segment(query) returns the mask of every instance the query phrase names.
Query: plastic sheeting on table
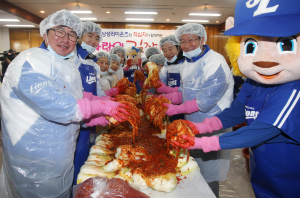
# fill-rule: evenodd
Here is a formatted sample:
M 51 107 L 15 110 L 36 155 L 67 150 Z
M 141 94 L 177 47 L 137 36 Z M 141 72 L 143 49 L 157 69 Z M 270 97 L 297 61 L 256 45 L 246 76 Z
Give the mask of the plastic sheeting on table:
M 192 173 L 184 177 L 181 177 L 182 180 L 180 181 L 175 190 L 169 193 L 162 192 L 151 189 L 153 188 L 148 188 L 144 190 L 139 190 L 142 192 L 148 195 L 152 198 L 205 198 L 215 198 L 215 196 L 206 182 L 202 176 L 199 171 Z M 74 196 L 77 189 L 79 188 L 80 184 L 73 186 L 73 196 Z
M 182 179 L 177 186 L 175 190 L 169 193 L 162 192 L 151 189 L 153 188 L 148 188 L 144 190 L 139 191 L 143 192 L 148 195 L 152 198 L 204 198 L 215 198 L 215 196 L 201 174 L 200 175 L 200 171 L 198 171 L 181 178 Z

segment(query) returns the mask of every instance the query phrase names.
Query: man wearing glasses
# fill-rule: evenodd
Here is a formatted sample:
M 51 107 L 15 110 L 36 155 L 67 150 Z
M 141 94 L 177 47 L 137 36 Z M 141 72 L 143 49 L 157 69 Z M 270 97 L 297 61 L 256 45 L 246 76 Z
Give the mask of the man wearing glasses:
M 112 101 L 107 105 L 98 100 L 91 100 L 84 98 L 81 78 L 78 68 L 81 62 L 73 52 L 78 39 L 82 32 L 82 21 L 68 10 L 61 10 L 45 18 L 40 24 L 40 34 L 45 40 L 39 48 L 28 49 L 19 54 L 11 63 L 5 75 L 1 89 L 2 126 L 3 160 L 0 176 L 0 186 L 1 198 L 12 197 L 28 197 L 32 198 L 57 197 L 70 197 L 74 172 L 73 159 L 80 125 L 80 121 L 99 114 L 103 115 L 116 116 L 117 111 L 112 111 L 112 105 L 118 108 L 120 104 Z
M 46 34 L 43 35 L 44 42 L 42 43 L 41 48 L 47 49 L 53 54 L 57 57 L 61 58 L 66 59 L 74 55 L 73 51 L 75 48 L 78 39 L 76 31 L 75 32 L 72 28 L 62 25 L 58 25 L 51 28 L 50 28 L 46 30 Z
M 189 23 L 179 27 L 175 32 L 175 39 L 179 42 L 185 58 L 178 63 L 182 63 L 180 71 L 181 84 L 177 92 L 171 93 L 163 96 L 172 100 L 172 104 L 164 104 L 169 107 L 166 115 L 170 116 L 183 113 L 186 120 L 193 122 L 202 122 L 206 118 L 210 118 L 221 112 L 230 105 L 233 98 L 233 78 L 230 69 L 223 56 L 215 52 L 211 49 L 205 43 L 207 36 L 205 28 L 201 24 Z M 190 151 L 191 156 L 195 158 L 200 168 L 201 173 L 216 196 L 219 197 L 219 181 L 223 181 L 226 179 L 230 163 L 230 150 L 214 151 L 206 154 L 202 150 L 196 149 Z M 213 132 L 209 136 L 219 135 L 232 129 L 223 129 L 218 131 Z M 174 104 L 181 104 L 179 105 L 172 105 Z

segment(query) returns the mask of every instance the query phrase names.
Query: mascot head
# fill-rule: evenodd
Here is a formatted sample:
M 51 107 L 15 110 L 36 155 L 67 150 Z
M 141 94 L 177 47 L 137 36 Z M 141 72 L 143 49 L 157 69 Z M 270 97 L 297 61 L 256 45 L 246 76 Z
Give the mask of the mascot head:
M 234 75 L 242 75 L 263 84 L 281 84 L 300 79 L 300 0 L 238 0 L 235 9 L 235 18 L 229 17 L 226 21 L 226 28 L 225 35 L 230 35 L 228 42 L 225 47 L 227 53 L 232 64 Z
M 134 65 L 138 65 L 140 61 L 141 57 L 141 51 L 143 51 L 139 48 L 137 48 L 133 46 L 132 47 L 128 47 L 126 50 L 126 59 L 128 60 L 132 60 L 132 61 Z

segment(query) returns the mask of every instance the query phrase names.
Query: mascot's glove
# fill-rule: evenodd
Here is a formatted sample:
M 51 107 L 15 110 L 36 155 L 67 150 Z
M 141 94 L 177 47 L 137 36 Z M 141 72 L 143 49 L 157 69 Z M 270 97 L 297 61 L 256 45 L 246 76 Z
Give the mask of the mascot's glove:
M 122 119 L 126 119 L 125 115 L 129 115 L 128 111 L 127 113 L 128 108 L 127 106 L 121 103 L 116 102 L 108 100 L 97 100 L 91 101 L 86 98 L 81 99 L 77 100 L 77 103 L 81 112 L 82 112 L 83 116 L 84 119 L 88 119 L 93 115 L 103 114 L 106 115 L 113 117 L 121 123 Z
M 105 94 L 108 96 L 115 96 L 119 94 L 119 92 L 118 88 L 114 87 L 110 89 L 106 91 L 105 90 Z
M 176 114 L 180 114 L 185 113 L 189 114 L 194 112 L 199 111 L 198 104 L 197 106 L 196 99 L 195 99 L 191 101 L 186 101 L 186 102 L 180 105 L 174 105 L 166 103 L 162 104 L 167 107 L 168 107 L 168 109 L 166 113 L 166 115 L 171 116 Z
M 174 87 L 174 88 L 167 86 L 163 83 L 159 81 L 158 82 L 161 86 L 162 84 L 162 86 L 156 89 L 158 93 L 163 93 L 170 94 L 168 93 L 178 92 L 179 87 Z
M 111 100 L 111 97 L 109 96 L 102 96 L 104 97 L 95 96 L 90 92 L 85 92 L 84 90 L 83 97 L 84 98 L 86 98 L 90 100 Z
M 187 143 L 180 143 L 176 141 L 172 141 L 172 143 L 171 144 L 176 147 L 180 147 L 186 149 L 202 149 L 204 153 L 210 152 L 213 151 L 217 151 L 221 150 L 219 142 L 219 136 L 205 137 L 200 138 L 188 136 L 186 135 L 180 135 L 179 138 L 186 140 L 190 142 L 195 142 L 195 144 L 194 145 L 189 147 Z
M 92 118 L 94 119 L 89 119 L 85 121 L 85 124 L 90 127 L 98 125 L 100 125 L 104 126 L 108 124 L 109 123 L 108 120 L 103 116 L 99 116 L 101 117 Z
M 124 67 L 124 71 L 128 71 L 130 67 L 134 65 L 132 60 L 130 58 L 129 60 L 128 58 L 126 67 Z
M 205 118 L 203 122 L 199 123 L 193 123 L 196 127 L 198 131 L 199 132 L 195 134 L 200 134 L 211 133 L 218 130 L 223 129 L 222 123 L 219 118 L 215 116 L 216 117 L 209 118 Z
M 168 94 L 164 95 L 160 95 L 158 96 L 159 98 L 163 97 L 166 98 L 171 101 L 172 104 L 181 104 L 182 102 L 182 93 L 180 92 L 176 92 Z

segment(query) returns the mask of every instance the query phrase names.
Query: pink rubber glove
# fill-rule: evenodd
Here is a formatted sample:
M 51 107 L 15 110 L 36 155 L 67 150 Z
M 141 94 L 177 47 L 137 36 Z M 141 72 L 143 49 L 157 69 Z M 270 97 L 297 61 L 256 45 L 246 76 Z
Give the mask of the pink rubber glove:
M 178 92 L 179 87 L 174 87 L 174 88 L 167 86 L 163 83 L 159 81 L 157 82 L 161 85 L 163 85 L 155 90 L 159 93 L 163 93 L 170 94 L 168 93 Z
M 90 100 L 111 100 L 111 97 L 109 96 L 105 96 L 101 97 L 93 95 L 91 92 L 85 92 L 84 90 L 83 97 L 84 98 L 86 98 Z
M 99 116 L 101 117 L 98 117 L 91 119 L 86 120 L 85 124 L 90 127 L 98 125 L 106 126 L 105 125 L 109 124 L 108 120 L 103 116 Z
M 173 105 L 174 104 L 181 104 L 182 102 L 182 93 L 180 92 L 174 92 L 172 93 L 158 96 L 160 97 L 158 98 L 164 97 L 171 101 Z
M 105 94 L 108 96 L 115 96 L 119 94 L 118 88 L 112 87 L 114 88 L 108 89 L 110 90 L 105 91 Z
M 128 108 L 126 109 L 130 108 L 121 103 L 116 102 L 108 100 L 102 100 L 104 101 L 97 100 L 91 101 L 86 98 L 81 99 L 77 100 L 77 103 L 81 112 L 82 112 L 84 120 L 85 119 L 89 119 L 92 115 L 96 115 L 101 114 L 108 115 L 113 117 L 117 120 L 121 122 L 123 120 L 121 119 L 126 119 L 125 115 L 129 115 L 129 113 L 124 109 Z
M 180 147 L 182 148 L 191 150 L 196 149 L 202 149 L 204 153 L 210 152 L 213 151 L 217 151 L 221 150 L 219 142 L 219 136 L 205 137 L 200 138 L 188 136 L 186 135 L 180 135 L 179 137 L 182 139 L 190 141 L 190 142 L 193 141 L 196 143 L 194 145 L 189 147 L 187 144 L 181 144 L 173 140 L 171 144 L 176 147 Z
M 199 111 L 198 104 L 197 106 L 196 99 L 193 100 L 189 101 L 187 101 L 180 105 L 174 105 L 166 103 L 162 104 L 167 107 L 168 107 L 168 109 L 166 113 L 166 115 L 171 116 L 173 115 L 185 113 L 190 114 L 194 112 Z
M 203 122 L 199 123 L 193 123 L 196 127 L 198 131 L 199 132 L 195 134 L 200 134 L 211 133 L 218 130 L 223 129 L 222 123 L 221 122 L 219 118 L 215 116 L 216 117 L 209 118 L 205 118 Z

